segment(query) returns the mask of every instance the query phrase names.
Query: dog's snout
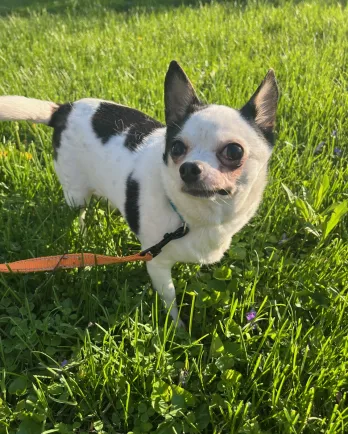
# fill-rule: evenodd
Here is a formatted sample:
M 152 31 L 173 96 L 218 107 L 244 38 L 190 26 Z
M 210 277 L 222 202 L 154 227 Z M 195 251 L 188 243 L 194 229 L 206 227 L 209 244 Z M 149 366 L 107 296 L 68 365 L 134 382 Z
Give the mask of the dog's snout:
M 199 180 L 200 175 L 202 171 L 198 164 L 190 162 L 186 162 L 181 165 L 179 170 L 182 180 L 186 183 L 193 183 Z

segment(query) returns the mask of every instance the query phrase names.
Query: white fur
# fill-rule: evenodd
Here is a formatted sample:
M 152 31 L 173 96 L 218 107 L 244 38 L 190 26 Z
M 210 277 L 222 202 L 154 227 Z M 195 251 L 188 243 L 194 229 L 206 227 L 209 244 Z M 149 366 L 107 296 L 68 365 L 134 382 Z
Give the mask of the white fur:
M 58 106 L 57 104 L 47 101 L 43 101 L 35 99 L 23 97 L 24 96 L 2 96 L 0 99 L 0 121 L 27 120 L 36 123 L 48 124 L 51 118 L 53 112 Z
M 246 224 L 256 211 L 266 184 L 267 163 L 272 151 L 266 142 L 241 116 L 239 112 L 228 107 L 213 105 L 194 113 L 184 125 L 178 137 L 188 145 L 190 149 L 183 161 L 200 161 L 212 168 L 217 169 L 216 148 L 223 143 L 237 142 L 243 146 L 245 158 L 240 174 L 233 186 L 233 193 L 229 196 L 215 196 L 211 198 L 194 197 L 181 191 L 182 183 L 177 165 L 169 158 L 167 166 L 162 159 L 165 146 L 165 127 L 147 136 L 138 150 L 133 152 L 123 146 L 126 134 L 116 135 L 103 145 L 93 130 L 91 120 L 101 100 L 93 99 L 84 99 L 75 103 L 68 119 L 67 128 L 63 131 L 55 167 L 69 205 L 83 207 L 93 194 L 105 197 L 124 214 L 126 197 L 126 181 L 129 174 L 140 183 L 141 188 L 139 205 L 140 221 L 139 235 L 143 250 L 159 242 L 165 233 L 175 231 L 181 224 L 179 216 L 171 207 L 169 199 L 173 202 L 189 226 L 190 232 L 185 237 L 170 242 L 157 257 L 146 265 L 154 286 L 164 301 L 174 319 L 179 321 L 174 288 L 171 276 L 171 268 L 177 261 L 207 264 L 218 262 L 230 245 L 232 236 Z M 1 97 L 0 102 L 0 119 L 25 119 L 47 123 L 49 112 L 53 107 L 52 103 L 39 102 L 18 97 Z

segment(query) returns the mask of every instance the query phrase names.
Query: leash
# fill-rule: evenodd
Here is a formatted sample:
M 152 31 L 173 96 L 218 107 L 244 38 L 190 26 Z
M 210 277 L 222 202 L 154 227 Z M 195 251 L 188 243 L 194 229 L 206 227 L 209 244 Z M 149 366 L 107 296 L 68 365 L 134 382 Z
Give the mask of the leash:
M 136 254 L 123 257 L 109 256 L 90 253 L 81 253 L 67 254 L 35 258 L 8 263 L 0 264 L 0 273 L 27 273 L 45 271 L 55 271 L 59 269 L 65 269 L 80 268 L 88 266 L 107 265 L 118 263 L 141 261 L 149 261 L 156 257 L 161 251 L 163 247 L 173 240 L 181 238 L 189 232 L 189 227 L 185 224 L 172 233 L 166 233 L 161 241 L 153 246 Z

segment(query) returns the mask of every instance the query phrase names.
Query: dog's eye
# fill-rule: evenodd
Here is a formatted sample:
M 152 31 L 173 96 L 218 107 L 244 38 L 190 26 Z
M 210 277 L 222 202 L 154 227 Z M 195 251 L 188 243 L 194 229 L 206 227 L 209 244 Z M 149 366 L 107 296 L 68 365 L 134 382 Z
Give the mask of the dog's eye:
M 228 159 L 229 160 L 237 161 L 242 159 L 244 152 L 243 148 L 238 144 L 236 143 L 231 143 L 227 145 L 226 145 L 222 152 L 223 157 Z
M 218 156 L 218 157 L 222 163 L 226 166 L 231 168 L 231 169 L 239 167 L 241 164 L 241 160 L 244 154 L 244 150 L 243 149 L 239 144 L 235 143 L 228 143 L 222 150 Z
M 178 140 L 174 142 L 171 148 L 171 155 L 173 158 L 177 158 L 181 156 L 186 153 L 186 145 L 182 142 Z

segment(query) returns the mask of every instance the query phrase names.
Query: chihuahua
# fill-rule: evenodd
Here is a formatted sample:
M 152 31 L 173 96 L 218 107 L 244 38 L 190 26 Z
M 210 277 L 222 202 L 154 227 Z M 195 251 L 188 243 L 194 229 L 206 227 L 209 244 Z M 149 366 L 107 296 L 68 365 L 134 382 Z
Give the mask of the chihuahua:
M 220 105 L 205 104 L 200 101 L 188 77 L 177 62 L 171 61 L 164 82 L 165 125 L 137 110 L 112 102 L 96 99 L 82 99 L 73 103 L 60 104 L 17 96 L 0 96 L 0 120 L 25 120 L 53 127 L 54 166 L 62 186 L 68 206 L 81 208 L 82 224 L 84 210 L 92 195 L 107 198 L 111 204 L 119 209 L 145 249 L 159 242 L 165 234 L 172 232 L 183 224 L 190 230 L 186 236 L 173 240 L 162 248 L 161 253 L 146 264 L 154 287 L 162 298 L 173 319 L 181 325 L 171 273 L 172 266 L 178 261 L 205 264 L 217 263 L 230 245 L 232 236 L 246 224 L 258 209 L 267 180 L 268 163 L 274 143 L 274 130 L 278 97 L 278 90 L 274 72 L 270 70 L 250 100 L 239 110 Z

